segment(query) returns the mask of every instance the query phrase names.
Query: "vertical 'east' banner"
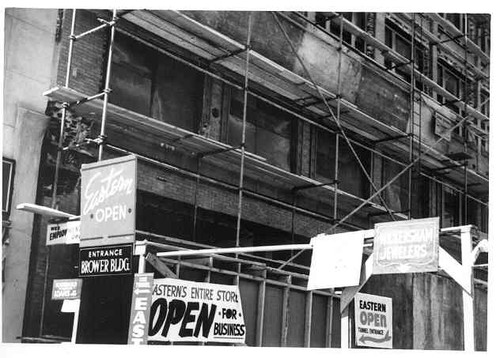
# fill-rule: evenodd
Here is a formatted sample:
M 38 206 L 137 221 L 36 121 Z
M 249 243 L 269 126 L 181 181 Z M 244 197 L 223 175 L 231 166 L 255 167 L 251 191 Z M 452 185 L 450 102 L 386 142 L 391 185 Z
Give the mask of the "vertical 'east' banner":
M 245 344 L 246 330 L 238 286 L 204 283 L 165 278 L 154 280 L 152 295 L 152 303 L 150 311 L 149 334 L 148 341 L 167 341 L 214 342 L 240 344 Z
M 144 273 L 140 274 L 135 274 L 132 295 L 131 313 L 130 318 L 129 331 L 128 344 L 147 344 L 148 338 L 148 331 L 151 301 L 151 294 L 153 283 L 153 273 Z
M 80 247 L 112 245 L 134 242 L 136 207 L 136 176 L 137 158 L 132 155 L 82 165 L 81 221 L 81 234 Z

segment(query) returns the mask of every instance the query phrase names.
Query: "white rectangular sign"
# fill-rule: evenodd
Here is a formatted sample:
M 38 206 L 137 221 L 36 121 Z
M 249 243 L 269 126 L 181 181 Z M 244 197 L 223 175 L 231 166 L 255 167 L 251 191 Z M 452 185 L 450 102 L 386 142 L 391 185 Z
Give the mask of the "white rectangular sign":
M 238 286 L 214 284 L 166 278 L 154 280 L 150 313 L 149 334 L 148 341 L 164 341 L 177 342 L 181 341 L 200 342 L 220 342 L 238 344 L 245 344 L 246 330 Z
M 75 221 L 69 221 L 56 224 L 49 224 L 47 227 L 47 233 L 46 244 L 47 246 L 59 244 L 79 244 L 80 240 L 80 221 L 79 220 Z
M 359 293 L 355 296 L 355 307 L 354 311 L 355 317 L 355 331 L 356 345 L 377 348 L 393 348 L 392 311 L 392 298 Z
M 320 235 L 310 239 L 313 249 L 307 290 L 354 286 L 359 285 L 362 260 L 363 245 L 365 233 L 364 231 L 358 231 L 329 235 Z

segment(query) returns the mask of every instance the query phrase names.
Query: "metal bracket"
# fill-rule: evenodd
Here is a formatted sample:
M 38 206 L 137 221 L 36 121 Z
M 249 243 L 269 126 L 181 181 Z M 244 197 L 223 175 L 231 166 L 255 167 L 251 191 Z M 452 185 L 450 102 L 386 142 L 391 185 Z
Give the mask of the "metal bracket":
M 209 60 L 209 63 L 214 63 L 221 60 L 235 56 L 248 50 L 247 49 L 247 48 L 242 48 L 244 49 L 239 49 L 235 51 L 233 51 L 227 54 L 216 57 L 213 59 Z M 249 51 L 250 48 L 248 48 Z

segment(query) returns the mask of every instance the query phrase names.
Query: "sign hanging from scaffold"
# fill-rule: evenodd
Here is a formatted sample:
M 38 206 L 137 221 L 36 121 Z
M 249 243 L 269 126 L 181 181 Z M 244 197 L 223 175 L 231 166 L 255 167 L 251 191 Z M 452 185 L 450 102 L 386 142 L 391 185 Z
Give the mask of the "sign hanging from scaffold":
M 392 312 L 392 299 L 387 297 L 378 296 L 358 293 L 355 297 L 355 336 L 357 345 L 362 346 L 376 348 L 393 348 Z
M 132 155 L 82 165 L 81 223 L 81 236 L 80 247 L 114 245 L 118 244 L 133 243 L 135 236 L 136 196 L 136 179 L 137 158 Z
M 439 218 L 431 218 L 391 222 L 375 224 L 375 230 L 373 256 L 374 257 L 373 274 L 411 273 L 424 272 L 434 272 L 438 270 L 439 234 Z
M 240 344 L 244 344 L 246 333 L 240 294 L 238 286 L 205 283 L 166 278 L 154 280 L 150 313 L 149 334 L 148 341 L 168 341 L 212 342 Z

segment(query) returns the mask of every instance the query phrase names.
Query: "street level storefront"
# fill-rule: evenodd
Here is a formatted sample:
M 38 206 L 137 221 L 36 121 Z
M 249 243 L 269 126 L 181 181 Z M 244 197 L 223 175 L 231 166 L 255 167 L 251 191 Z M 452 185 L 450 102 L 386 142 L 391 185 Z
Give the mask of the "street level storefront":
M 51 246 L 78 248 L 78 278 L 53 279 L 50 302 L 55 307 L 59 303 L 62 314 L 73 314 L 71 337 L 72 343 L 185 344 L 273 345 L 263 341 L 276 335 L 288 345 L 302 343 L 307 346 L 327 337 L 337 337 L 324 346 L 390 348 L 408 338 L 408 331 L 394 329 L 404 321 L 412 321 L 414 331 L 417 323 L 398 293 L 385 290 L 385 295 L 375 295 L 368 282 L 372 275 L 377 275 L 377 282 L 392 281 L 395 273 L 402 279 L 411 275 L 412 280 L 435 276 L 438 271 L 447 275 L 446 279 L 462 293 L 462 306 L 458 309 L 463 325 L 463 349 L 475 350 L 475 317 L 473 266 L 480 254 L 487 251 L 487 240 L 474 241 L 470 226 L 439 229 L 439 218 L 432 218 L 376 224 L 375 229 L 316 236 L 307 244 L 217 248 L 180 249 L 153 239 L 135 230 L 137 159 L 134 155 L 100 161 L 83 167 L 81 210 L 83 214 L 78 222 L 69 214 L 56 211 L 56 215 L 66 215 L 72 219 L 60 221 L 55 232 L 54 226 L 48 225 L 47 243 Z M 245 258 L 248 253 L 283 251 L 288 250 L 312 250 L 309 274 L 296 274 L 277 284 L 284 270 L 267 268 L 262 262 L 259 275 L 254 274 L 259 263 Z M 461 244 L 461 256 L 458 262 L 445 248 L 451 242 Z M 75 243 L 74 230 L 64 233 L 66 223 L 79 224 L 80 239 Z M 300 278 L 308 284 L 300 290 L 294 280 Z M 432 292 L 423 292 L 432 300 Z M 457 327 L 449 327 L 451 335 Z M 300 336 L 292 335 L 300 329 Z M 451 240 L 444 237 L 453 233 Z

